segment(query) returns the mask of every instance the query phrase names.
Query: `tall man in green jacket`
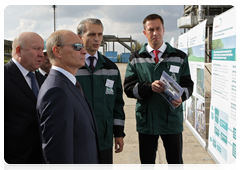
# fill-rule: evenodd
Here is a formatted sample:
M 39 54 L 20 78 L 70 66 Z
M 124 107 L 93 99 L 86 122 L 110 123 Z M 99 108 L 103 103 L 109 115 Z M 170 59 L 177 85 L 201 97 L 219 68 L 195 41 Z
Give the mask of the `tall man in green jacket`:
M 137 129 L 139 136 L 139 145 L 140 159 L 142 164 L 155 164 L 156 153 L 158 145 L 158 139 L 161 135 L 165 149 L 167 162 L 170 164 L 183 164 L 182 155 L 182 142 L 183 120 L 183 109 L 181 103 L 186 100 L 191 96 L 193 89 L 193 82 L 191 79 L 188 62 L 188 58 L 185 53 L 172 47 L 168 43 L 164 43 L 163 39 L 164 31 L 165 31 L 163 18 L 156 14 L 151 14 L 145 18 L 143 22 L 144 29 L 143 33 L 149 41 L 141 49 L 133 53 L 130 58 L 127 66 L 124 84 L 124 91 L 128 97 L 137 99 L 136 108 Z M 175 108 L 174 110 L 170 105 L 159 93 L 164 92 L 163 82 L 159 81 L 163 71 L 170 75 L 184 90 L 184 92 L 179 100 L 172 100 L 172 103 Z
M 77 33 L 82 40 L 85 47 L 87 51 L 85 62 L 85 66 L 79 69 L 76 75 L 77 79 L 81 85 L 84 92 L 93 108 L 97 123 L 98 127 L 99 136 L 100 156 L 101 156 L 100 161 L 103 164 L 112 164 L 112 159 L 113 136 L 115 139 L 115 153 L 120 153 L 123 149 L 123 144 L 124 146 L 123 138 L 125 135 L 124 130 L 125 118 L 125 114 L 123 108 L 124 104 L 123 97 L 123 93 L 120 73 L 116 64 L 101 54 L 98 50 L 101 44 L 103 37 L 103 25 L 99 19 L 90 18 L 85 20 L 81 21 L 77 28 Z

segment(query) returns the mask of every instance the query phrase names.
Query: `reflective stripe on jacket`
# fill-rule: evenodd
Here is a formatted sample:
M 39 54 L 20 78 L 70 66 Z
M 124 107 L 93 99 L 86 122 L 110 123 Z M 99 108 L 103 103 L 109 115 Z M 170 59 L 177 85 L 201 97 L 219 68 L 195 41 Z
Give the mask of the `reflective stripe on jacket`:
M 86 63 L 84 67 L 83 67 L 78 70 L 75 76 L 78 82 L 80 83 L 84 93 L 92 106 L 95 116 L 98 127 L 99 137 L 99 142 L 100 150 L 105 150 L 111 148 L 113 145 L 113 137 L 124 137 L 125 135 L 124 133 L 125 115 L 123 108 L 124 104 L 123 97 L 123 93 L 120 73 L 116 64 L 111 61 L 107 58 L 98 52 L 98 60 L 95 68 L 93 73 Z
M 159 94 L 152 91 L 151 84 L 153 82 L 156 80 L 160 80 L 163 71 L 170 75 L 184 90 L 182 97 L 183 102 L 192 95 L 193 87 L 193 82 L 191 79 L 187 55 L 181 51 L 172 47 L 167 43 L 167 48 L 157 64 L 155 62 L 151 55 L 146 51 L 147 43 L 139 50 L 133 53 L 129 59 L 126 71 L 125 79 L 124 84 L 124 91 L 128 97 L 137 99 L 136 105 L 136 109 L 137 131 L 144 134 L 154 135 L 169 134 L 174 134 L 179 133 L 183 131 L 183 112 L 182 103 L 177 109 L 172 109 L 166 100 Z M 171 72 L 170 69 L 172 66 L 179 67 L 179 72 Z

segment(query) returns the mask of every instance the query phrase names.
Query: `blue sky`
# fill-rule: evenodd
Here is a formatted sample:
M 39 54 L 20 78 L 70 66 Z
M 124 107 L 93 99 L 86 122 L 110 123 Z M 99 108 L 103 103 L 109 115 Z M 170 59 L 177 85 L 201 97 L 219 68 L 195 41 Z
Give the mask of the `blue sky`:
M 232 36 L 230 37 L 222 38 L 222 41 L 224 45 L 224 49 L 235 48 L 236 48 L 236 36 Z
M 199 57 L 204 57 L 205 55 L 205 47 L 204 46 L 206 45 L 196 45 L 198 46 L 193 46 L 192 48 L 194 56 Z

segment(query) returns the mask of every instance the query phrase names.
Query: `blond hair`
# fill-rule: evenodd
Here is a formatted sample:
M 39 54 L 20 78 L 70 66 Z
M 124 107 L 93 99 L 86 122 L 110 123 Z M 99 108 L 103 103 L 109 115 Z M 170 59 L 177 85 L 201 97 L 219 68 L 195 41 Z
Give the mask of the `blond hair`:
M 16 53 L 16 49 L 19 45 L 21 48 L 25 48 L 26 44 L 25 40 L 25 36 L 21 36 L 21 34 L 19 35 L 13 40 L 12 47 L 12 55 L 13 57 Z
M 60 46 L 62 43 L 63 45 L 64 39 L 65 41 L 64 34 L 68 32 L 72 32 L 73 33 L 72 31 L 68 30 L 60 30 L 53 32 L 49 37 L 46 43 L 47 53 L 50 60 L 54 60 L 55 58 L 55 56 L 52 50 L 53 47 L 56 46 Z

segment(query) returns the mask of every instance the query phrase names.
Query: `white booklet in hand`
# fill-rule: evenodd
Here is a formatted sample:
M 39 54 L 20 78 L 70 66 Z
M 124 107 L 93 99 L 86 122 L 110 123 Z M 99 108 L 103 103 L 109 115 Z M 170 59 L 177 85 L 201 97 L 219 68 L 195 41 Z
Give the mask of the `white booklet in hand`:
M 180 99 L 181 96 L 183 92 L 183 90 L 180 85 L 176 82 L 175 82 L 164 70 L 160 79 L 160 81 L 164 83 L 165 84 L 164 87 L 165 88 L 164 92 L 160 93 L 168 102 L 173 108 L 175 108 L 172 104 L 171 100 L 175 100 L 176 98 L 176 100 Z

